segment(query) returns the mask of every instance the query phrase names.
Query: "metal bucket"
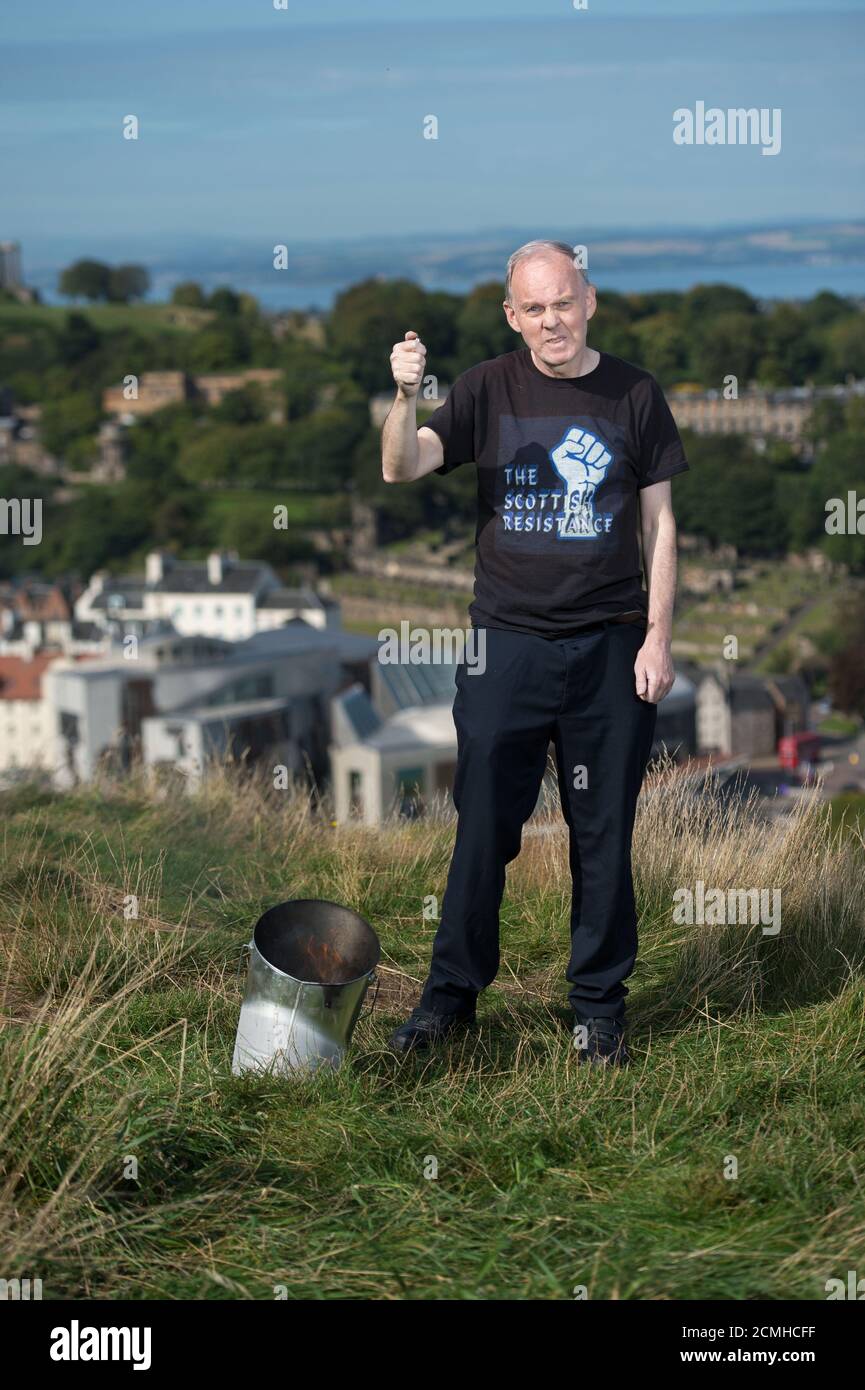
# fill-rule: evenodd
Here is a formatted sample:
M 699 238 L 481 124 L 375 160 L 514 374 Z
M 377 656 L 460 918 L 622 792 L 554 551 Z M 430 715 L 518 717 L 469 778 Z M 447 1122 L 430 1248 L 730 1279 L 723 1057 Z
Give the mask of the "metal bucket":
M 340 1067 L 380 956 L 380 943 L 371 926 L 355 911 L 325 900 L 295 900 L 277 905 L 265 912 L 254 927 L 253 938 L 246 948 L 250 953 L 245 997 L 241 1009 L 231 1070 L 236 1076 L 246 1071 L 270 1069 L 281 1076 L 299 1070 L 313 1070 L 322 1065 Z

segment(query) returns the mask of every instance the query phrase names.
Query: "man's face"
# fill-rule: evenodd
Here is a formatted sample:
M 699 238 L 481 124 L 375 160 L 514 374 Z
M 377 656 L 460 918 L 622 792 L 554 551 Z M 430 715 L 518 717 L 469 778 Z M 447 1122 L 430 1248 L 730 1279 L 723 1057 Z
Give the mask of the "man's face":
M 562 368 L 582 352 L 586 344 L 587 323 L 596 310 L 595 288 L 586 284 L 581 273 L 564 254 L 539 255 L 520 260 L 513 274 L 511 290 L 512 302 L 505 300 L 503 307 L 510 326 L 521 333 L 526 344 L 542 362 L 553 368 Z

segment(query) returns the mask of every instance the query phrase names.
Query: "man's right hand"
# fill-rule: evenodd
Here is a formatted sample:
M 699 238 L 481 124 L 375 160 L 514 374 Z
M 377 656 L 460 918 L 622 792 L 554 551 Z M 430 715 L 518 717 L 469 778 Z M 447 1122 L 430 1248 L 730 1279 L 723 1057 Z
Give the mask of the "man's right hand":
M 416 397 L 422 383 L 426 359 L 426 349 L 415 331 L 409 330 L 405 335 L 405 340 L 395 344 L 390 359 L 394 380 L 400 393 L 404 396 L 410 398 Z

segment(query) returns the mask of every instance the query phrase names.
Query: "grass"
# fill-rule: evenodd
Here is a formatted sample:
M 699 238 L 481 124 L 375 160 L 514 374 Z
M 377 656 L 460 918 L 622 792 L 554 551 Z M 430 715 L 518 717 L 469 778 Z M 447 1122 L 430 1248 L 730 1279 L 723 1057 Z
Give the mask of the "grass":
M 135 780 L 58 795 L 24 786 L 1 797 L 0 928 L 3 993 L 0 1227 L 3 1277 L 42 1277 L 45 1298 L 272 1299 L 282 1286 L 290 1299 L 571 1299 L 578 1283 L 595 1299 L 823 1299 L 825 1281 L 865 1262 L 862 1154 L 865 855 L 861 835 L 833 831 L 827 809 L 801 802 L 789 820 L 764 825 L 749 804 L 688 801 L 681 779 L 655 776 L 643 795 L 633 846 L 642 948 L 629 999 L 631 1069 L 606 1073 L 580 1067 L 570 1043 L 564 981 L 569 895 L 564 830 L 525 835 L 522 854 L 510 867 L 502 917 L 502 970 L 481 1001 L 478 1030 L 431 1058 L 398 1061 L 386 1049 L 387 1035 L 418 996 L 436 923 L 423 920 L 424 897 L 443 892 L 454 826 L 443 817 L 370 829 L 331 826 L 328 807 L 241 780 L 228 768 L 192 798 L 152 792 Z M 279 900 L 306 895 L 353 904 L 375 927 L 383 943 L 382 991 L 358 1024 L 348 1063 L 338 1072 L 292 1080 L 228 1074 L 242 988 L 240 949 L 262 909 Z M 757 927 L 675 926 L 671 894 L 699 878 L 709 886 L 772 886 L 782 890 L 782 933 L 765 938 Z M 723 1177 L 734 1157 L 739 1177 Z
M 863 729 L 863 722 L 860 718 L 853 716 L 847 716 L 837 712 L 833 713 L 819 720 L 816 727 L 821 734 L 838 736 L 844 738 L 853 738 Z
M 718 660 L 728 633 L 739 638 L 739 660 L 750 661 L 757 649 L 772 638 L 774 628 L 786 622 L 797 609 L 816 599 L 813 608 L 798 613 L 785 643 L 793 657 L 796 638 L 803 637 L 820 640 L 837 625 L 838 605 L 843 592 L 855 590 L 835 578 L 812 573 L 791 564 L 754 566 L 755 574 L 729 594 L 692 598 L 684 603 L 677 618 L 674 649 L 699 659 Z M 773 653 L 754 668 L 769 673 L 773 668 Z
M 62 328 L 69 313 L 84 314 L 99 331 L 133 328 L 142 333 L 185 332 L 196 331 L 208 323 L 214 316 L 211 310 L 181 308 L 163 303 L 148 303 L 127 305 L 79 302 L 60 305 L 0 303 L 0 330 L 26 329 L 45 324 L 53 328 Z
M 393 604 L 403 603 L 414 604 L 428 611 L 431 606 L 454 606 L 465 610 L 472 596 L 464 591 L 435 586 L 431 583 L 426 586 L 401 580 L 379 579 L 360 574 L 341 573 L 333 577 L 332 585 L 335 593 L 377 599 Z
M 322 493 L 294 493 L 276 488 L 269 488 L 260 490 L 225 488 L 204 495 L 204 504 L 208 523 L 216 528 L 227 519 L 241 518 L 254 534 L 263 527 L 270 533 L 274 528 L 274 508 L 278 506 L 285 508 L 286 519 L 292 526 L 325 528 L 330 526 L 347 524 L 349 517 L 345 499 L 341 496 Z M 250 549 L 253 554 L 256 547 L 251 544 Z

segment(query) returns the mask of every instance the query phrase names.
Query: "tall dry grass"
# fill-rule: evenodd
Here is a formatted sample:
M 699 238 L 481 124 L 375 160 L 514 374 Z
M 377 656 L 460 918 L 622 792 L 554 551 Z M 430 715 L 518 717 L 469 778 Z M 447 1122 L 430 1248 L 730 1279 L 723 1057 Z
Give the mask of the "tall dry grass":
M 459 1152 L 476 1178 L 506 1188 L 507 1162 L 495 1122 L 488 1135 L 489 1111 L 518 1135 L 573 1112 L 600 1121 L 602 1091 L 576 1099 L 579 1071 L 553 1026 L 562 999 L 570 895 L 566 829 L 554 813 L 527 825 L 503 905 L 503 967 L 487 1003 L 506 1033 L 463 1046 L 447 1066 L 439 1111 L 429 1113 L 429 1070 L 408 1077 L 396 1096 L 385 1079 L 382 1046 L 394 1021 L 418 996 L 436 923 L 423 923 L 420 905 L 427 894 L 441 895 L 454 827 L 445 815 L 371 829 L 357 825 L 334 826 L 328 801 L 295 788 L 289 795 L 229 766 L 215 767 L 196 796 L 179 796 L 146 780 L 99 784 L 66 797 L 8 801 L 0 875 L 0 1275 L 52 1273 L 55 1288 L 80 1293 L 175 1288 L 177 1297 L 197 1286 L 202 1241 L 231 1244 L 239 1209 L 252 1209 L 265 1221 L 271 1190 L 287 1193 L 300 1181 L 299 1207 L 286 1202 L 286 1221 L 306 1210 L 322 1242 L 297 1262 L 297 1276 L 311 1289 L 322 1277 L 322 1249 L 352 1216 L 350 1206 L 335 1200 L 333 1233 L 318 1197 L 335 1183 L 334 1143 L 348 1172 L 381 1163 L 369 1107 L 387 1106 L 390 1143 L 435 1126 L 441 1150 Z M 667 1033 L 700 1039 L 726 1018 L 744 1053 L 772 1058 L 773 1037 L 793 1019 L 793 1043 L 800 1048 L 821 1008 L 839 1000 L 831 1047 L 856 1050 L 861 1029 L 865 858 L 861 838 L 832 832 L 827 809 L 802 801 L 786 819 L 764 823 L 755 803 L 696 796 L 668 766 L 649 777 L 633 838 L 642 956 L 632 984 L 630 1014 L 638 1042 Z M 243 980 L 236 973 L 238 948 L 265 907 L 285 896 L 326 897 L 358 907 L 375 925 L 383 940 L 384 990 L 375 1016 L 360 1031 L 354 1066 L 299 1096 L 266 1082 L 265 1106 L 227 1074 Z M 708 887 L 781 889 L 781 933 L 766 938 L 758 926 L 677 926 L 671 920 L 672 893 L 701 879 Z M 682 1077 L 677 1092 L 691 1115 L 725 1085 L 716 1062 L 710 1079 Z M 220 1296 L 251 1296 L 234 1257 L 212 1261 Z M 277 1177 L 268 1104 L 281 1113 L 294 1139 Z M 122 1163 L 131 1150 L 147 1175 L 130 1187 Z M 482 1228 L 470 1180 L 463 1217 Z M 655 1043 L 646 1044 L 642 1086 L 651 1083 Z M 470 1161 L 465 1126 L 476 1126 L 478 1151 Z M 654 1114 L 674 1118 L 665 1089 Z M 537 1138 L 521 1137 L 531 1171 Z M 139 899 L 135 918 L 123 916 L 129 894 Z M 549 1171 L 569 1182 L 561 1156 Z M 368 1286 L 348 1268 L 349 1287 Z

